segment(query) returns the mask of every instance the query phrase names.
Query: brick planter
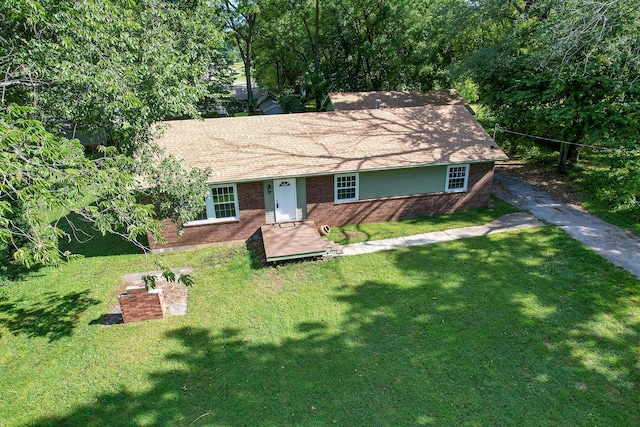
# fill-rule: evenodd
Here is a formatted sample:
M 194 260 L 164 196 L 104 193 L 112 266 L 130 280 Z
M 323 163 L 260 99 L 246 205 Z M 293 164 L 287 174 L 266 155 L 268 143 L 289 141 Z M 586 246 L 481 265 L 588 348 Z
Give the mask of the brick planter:
M 124 293 L 119 295 L 118 298 L 124 323 L 135 322 L 164 318 L 166 314 L 165 304 L 162 289 L 154 289 L 147 291 L 144 287 L 136 286 L 129 286 Z

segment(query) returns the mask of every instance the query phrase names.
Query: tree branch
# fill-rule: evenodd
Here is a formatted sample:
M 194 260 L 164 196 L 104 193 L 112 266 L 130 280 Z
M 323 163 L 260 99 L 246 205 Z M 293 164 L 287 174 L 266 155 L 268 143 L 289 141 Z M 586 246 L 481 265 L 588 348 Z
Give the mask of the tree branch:
M 48 84 L 44 81 L 34 80 L 18 79 L 16 80 L 9 80 L 0 82 L 0 88 L 4 89 L 9 88 L 14 86 L 18 86 L 22 85 L 23 86 L 37 87 Z

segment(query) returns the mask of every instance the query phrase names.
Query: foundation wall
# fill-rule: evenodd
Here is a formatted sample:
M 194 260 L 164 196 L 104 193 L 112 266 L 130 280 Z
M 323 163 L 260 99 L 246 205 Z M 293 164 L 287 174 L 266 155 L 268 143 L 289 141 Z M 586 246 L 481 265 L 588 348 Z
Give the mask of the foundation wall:
M 470 164 L 467 191 L 456 193 L 437 193 L 341 203 L 334 203 L 334 180 L 333 175 L 306 178 L 307 219 L 313 221 L 318 225 L 340 226 L 351 224 L 386 221 L 449 213 L 462 210 L 487 206 L 490 200 L 493 178 L 494 163 Z M 240 220 L 221 223 L 212 223 L 185 227 L 183 235 L 178 237 L 176 226 L 167 220 L 163 222 L 165 228 L 164 235 L 168 243 L 150 242 L 153 250 L 195 246 L 232 241 L 243 241 L 248 239 L 263 225 L 267 223 L 265 208 L 264 186 L 262 182 L 237 183 Z

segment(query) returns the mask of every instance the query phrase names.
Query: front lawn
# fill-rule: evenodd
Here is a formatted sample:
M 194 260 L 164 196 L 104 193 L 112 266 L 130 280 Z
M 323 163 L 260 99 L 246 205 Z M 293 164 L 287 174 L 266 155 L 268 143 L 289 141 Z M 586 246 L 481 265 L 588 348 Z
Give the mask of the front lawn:
M 140 254 L 79 259 L 60 269 L 43 269 L 13 285 L 0 288 L 0 426 L 233 426 L 586 425 L 591 426 L 640 425 L 640 308 L 640 282 L 570 239 L 565 233 L 551 226 L 320 262 L 306 262 L 256 269 L 244 245 L 230 245 L 168 254 L 166 259 L 172 266 L 192 265 L 197 283 L 191 290 L 188 316 L 134 324 L 102 326 L 99 319 L 115 302 L 122 274 L 148 268 Z
M 506 214 L 520 211 L 512 205 L 502 200 L 492 196 L 489 206 L 436 216 L 426 216 L 403 220 L 378 223 L 366 223 L 333 228 L 328 236 L 333 241 L 340 244 L 347 244 L 405 236 L 447 230 L 447 229 L 467 227 L 485 224 Z

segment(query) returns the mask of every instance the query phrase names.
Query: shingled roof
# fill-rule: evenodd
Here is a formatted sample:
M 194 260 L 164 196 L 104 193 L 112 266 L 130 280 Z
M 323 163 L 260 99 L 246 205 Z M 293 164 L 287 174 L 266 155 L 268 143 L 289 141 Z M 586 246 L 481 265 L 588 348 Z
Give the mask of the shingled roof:
M 333 92 L 329 94 L 329 99 L 334 110 L 338 111 L 347 110 L 354 110 L 373 109 L 377 108 L 377 99 L 381 102 L 380 108 L 396 108 L 413 107 L 429 105 L 466 105 L 464 100 L 455 89 L 444 89 L 425 92 L 413 91 L 383 91 L 361 92 Z
M 366 110 L 204 119 L 165 122 L 170 125 L 158 142 L 166 152 L 184 160 L 188 166 L 202 168 L 211 167 L 209 182 L 216 183 L 251 181 L 267 179 L 415 167 L 422 166 L 494 161 L 507 159 L 505 153 L 496 146 L 490 137 L 463 105 L 430 106 Z

